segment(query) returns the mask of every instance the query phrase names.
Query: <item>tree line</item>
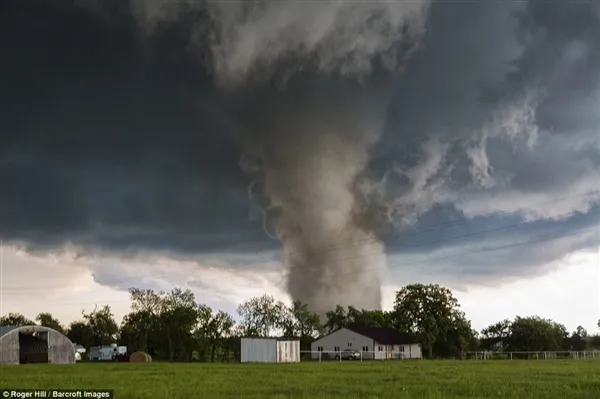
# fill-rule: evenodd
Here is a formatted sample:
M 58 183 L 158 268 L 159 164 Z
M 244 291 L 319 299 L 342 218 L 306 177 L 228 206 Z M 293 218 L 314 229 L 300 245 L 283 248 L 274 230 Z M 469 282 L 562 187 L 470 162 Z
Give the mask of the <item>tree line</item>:
M 240 359 L 240 336 L 276 336 L 293 337 L 300 340 L 302 350 L 310 350 L 310 344 L 319 337 L 346 326 L 355 325 L 370 327 L 391 327 L 411 335 L 421 344 L 425 357 L 460 357 L 466 351 L 578 351 L 600 348 L 600 334 L 590 334 L 581 326 L 569 333 L 563 324 L 536 316 L 518 317 L 497 322 L 480 331 L 474 330 L 450 289 L 437 285 L 412 284 L 402 287 L 396 294 L 393 309 L 389 311 L 360 309 L 338 306 L 327 313 L 323 321 L 301 301 L 295 301 L 289 306 L 269 295 L 252 298 L 237 307 L 238 322 L 232 315 L 197 302 L 192 291 L 178 288 L 165 292 L 134 288 L 130 288 L 131 310 L 118 325 L 109 305 L 94 308 L 91 312 L 82 311 L 82 319 L 65 326 L 48 312 L 40 313 L 33 321 L 20 314 L 10 313 L 0 318 L 0 326 L 40 325 L 55 329 L 65 334 L 72 341 L 87 348 L 115 343 L 127 346 L 129 350 L 144 350 L 155 358 L 173 361 L 227 361 Z

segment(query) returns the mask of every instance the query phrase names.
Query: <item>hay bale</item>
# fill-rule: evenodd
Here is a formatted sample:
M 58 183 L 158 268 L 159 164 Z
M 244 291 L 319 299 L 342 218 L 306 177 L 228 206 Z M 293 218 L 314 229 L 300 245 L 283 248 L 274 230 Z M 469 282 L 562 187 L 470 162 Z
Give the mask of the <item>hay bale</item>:
M 151 362 L 152 360 L 150 355 L 144 352 L 140 351 L 135 351 L 137 352 L 132 353 L 130 357 L 130 362 L 134 363 L 138 363 Z

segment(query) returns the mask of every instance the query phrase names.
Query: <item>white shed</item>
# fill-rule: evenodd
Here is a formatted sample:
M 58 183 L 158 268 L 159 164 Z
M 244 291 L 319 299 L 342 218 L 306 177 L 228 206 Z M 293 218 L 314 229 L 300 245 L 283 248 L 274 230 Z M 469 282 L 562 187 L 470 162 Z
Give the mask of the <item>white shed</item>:
M 241 362 L 276 363 L 291 363 L 300 361 L 300 342 L 297 340 L 280 340 L 276 338 L 241 338 Z

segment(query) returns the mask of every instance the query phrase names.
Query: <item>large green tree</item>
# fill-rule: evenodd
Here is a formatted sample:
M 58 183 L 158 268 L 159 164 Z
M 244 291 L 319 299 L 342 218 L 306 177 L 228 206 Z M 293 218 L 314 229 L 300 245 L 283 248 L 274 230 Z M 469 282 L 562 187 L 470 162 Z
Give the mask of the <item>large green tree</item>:
M 132 349 L 147 351 L 153 356 L 162 355 L 160 350 L 164 340 L 166 343 L 166 335 L 161 331 L 162 327 L 160 318 L 162 297 L 163 293 L 159 293 L 149 289 L 129 288 L 131 303 L 131 312 L 124 317 L 122 323 L 120 331 L 122 340 Z M 167 355 L 168 349 L 164 349 L 164 355 Z
M 211 347 L 211 362 L 215 361 L 215 355 L 218 349 L 221 353 L 226 350 L 225 341 L 231 334 L 235 323 L 230 314 L 220 310 L 217 312 L 212 314 L 207 329 L 207 334 Z
M 354 307 L 349 306 L 347 312 L 348 323 L 354 325 L 362 326 L 367 327 L 392 327 L 391 313 L 380 310 L 374 310 L 362 309 L 360 310 Z
M 326 312 L 326 321 L 324 325 L 324 333 L 328 334 L 341 328 L 347 327 L 350 323 L 349 317 L 347 309 L 340 305 L 337 305 L 336 308 Z
M 195 347 L 194 349 L 198 356 L 197 360 L 207 361 L 211 355 L 213 342 L 212 344 L 210 337 L 211 331 L 211 323 L 213 319 L 213 311 L 208 305 L 202 304 L 198 304 L 197 309 L 197 323 L 194 329 L 193 333 L 195 341 Z
M 157 331 L 159 327 L 158 323 L 149 312 L 143 311 L 134 311 L 124 316 L 119 331 L 119 342 L 125 345 L 132 351 L 148 351 L 149 345 L 156 342 Z
M 459 303 L 448 288 L 435 284 L 426 285 L 422 284 L 412 284 L 401 288 L 396 294 L 394 306 L 391 316 L 393 324 L 398 330 L 412 334 L 417 337 L 428 353 L 429 357 L 433 356 L 435 341 L 452 340 L 457 348 L 463 346 L 461 342 L 471 337 L 455 336 L 466 333 L 471 334 L 470 324 L 459 309 Z M 447 337 L 449 331 L 453 331 L 454 337 Z M 469 328 L 464 328 L 467 323 Z
M 120 331 L 122 340 L 127 342 L 128 346 L 147 351 L 157 358 L 167 358 L 171 361 L 176 359 L 189 360 L 192 355 L 192 351 L 197 348 L 197 343 L 193 333 L 194 329 L 197 324 L 198 310 L 194 294 L 189 290 L 183 290 L 176 288 L 168 292 L 146 289 L 130 288 L 131 312 L 124 317 Z
M 42 326 L 51 328 L 64 334 L 65 330 L 59 320 L 53 317 L 51 313 L 45 312 L 41 312 L 36 317 L 36 321 Z
M 584 351 L 587 347 L 589 338 L 588 333 L 583 326 L 578 326 L 568 339 L 568 349 L 575 351 Z
M 470 322 L 463 312 L 457 311 L 449 326 L 439 336 L 434 343 L 434 351 L 438 356 L 447 357 L 462 357 L 465 351 L 475 351 L 479 346 L 479 341 L 477 337 L 477 331 L 473 330 Z
M 518 317 L 511 323 L 510 332 L 510 337 L 508 345 L 510 351 L 557 351 L 566 349 L 567 345 L 568 332 L 564 326 L 551 320 L 542 318 L 538 316 L 531 316 L 529 317 Z
M 95 307 L 93 311 L 89 313 L 82 312 L 83 317 L 92 332 L 92 345 L 99 345 L 97 346 L 110 345 L 116 341 L 116 335 L 119 330 L 110 306 L 106 305 L 100 308 Z
M 301 350 L 310 350 L 310 343 L 318 336 L 322 333 L 322 328 L 320 324 L 320 319 L 318 315 L 310 310 L 307 304 L 303 303 L 299 300 L 295 300 L 290 307 L 284 306 L 280 311 L 279 323 L 278 327 L 286 337 L 296 337 L 300 339 Z
M 207 360 L 208 354 L 210 357 L 210 361 L 214 363 L 216 355 L 220 354 L 222 359 L 228 359 L 230 348 L 227 342 L 228 338 L 231 337 L 235 323 L 231 315 L 221 310 L 215 312 L 207 305 L 199 303 L 197 313 L 197 323 L 194 335 L 197 345 L 196 349 L 201 360 Z
M 600 332 L 589 337 L 588 341 L 590 347 L 596 349 L 600 349 Z M 600 319 L 599 319 L 597 324 L 598 328 L 599 330 L 600 328 Z
M 71 323 L 68 328 L 66 334 L 69 339 L 74 343 L 81 345 L 88 349 L 94 345 L 94 333 L 92 329 L 89 325 L 85 320 L 79 320 Z
M 589 338 L 589 346 L 594 349 L 600 349 L 600 334 L 595 334 L 590 337 Z
M 489 350 L 499 351 L 508 349 L 511 333 L 511 328 L 512 322 L 508 319 L 504 319 L 485 328 L 481 332 L 480 345 L 482 349 Z
M 330 311 L 326 312 L 326 319 L 323 327 L 324 333 L 330 333 L 336 330 L 353 325 L 365 327 L 389 327 L 393 326 L 392 318 L 392 312 L 387 312 L 380 310 L 358 309 L 352 306 L 345 308 L 339 305 L 336 308 Z
M 22 326 L 33 325 L 37 324 L 34 321 L 27 318 L 19 313 L 12 313 L 12 312 L 5 315 L 0 318 L 0 326 L 16 326 L 14 327 Z
M 197 322 L 197 305 L 195 301 L 195 297 L 191 290 L 183 290 L 176 288 L 169 293 L 162 295 L 160 314 L 160 321 L 166 334 L 169 347 L 169 360 L 174 360 L 176 354 L 178 358 L 188 359 L 191 358 L 191 349 L 194 339 L 192 334 L 193 329 Z
M 273 296 L 264 294 L 263 296 L 252 298 L 239 305 L 237 311 L 240 318 L 240 323 L 244 335 L 251 336 L 268 336 L 277 328 L 281 326 L 283 313 L 286 307 L 282 302 L 276 300 Z

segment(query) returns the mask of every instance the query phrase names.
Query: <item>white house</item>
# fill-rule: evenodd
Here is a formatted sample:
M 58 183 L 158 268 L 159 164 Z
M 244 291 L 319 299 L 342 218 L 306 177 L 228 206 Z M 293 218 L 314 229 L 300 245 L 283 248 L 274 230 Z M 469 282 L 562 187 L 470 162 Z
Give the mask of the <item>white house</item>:
M 328 353 L 329 357 L 335 357 L 337 352 L 348 350 L 353 350 L 362 352 L 362 359 L 418 359 L 422 358 L 422 354 L 421 345 L 408 335 L 391 328 L 348 326 L 337 330 L 328 335 L 315 340 L 311 345 L 312 358 L 316 359 Z

